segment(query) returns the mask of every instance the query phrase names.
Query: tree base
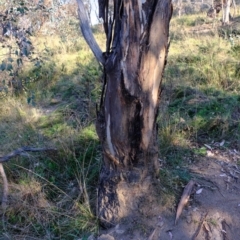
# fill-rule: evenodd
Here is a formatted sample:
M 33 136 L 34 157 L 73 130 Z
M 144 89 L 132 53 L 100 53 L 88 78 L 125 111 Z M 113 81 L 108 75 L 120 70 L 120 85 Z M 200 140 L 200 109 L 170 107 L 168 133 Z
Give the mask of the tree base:
M 98 195 L 98 215 L 101 225 L 105 228 L 109 228 L 114 226 L 118 224 L 121 220 L 129 217 L 130 216 L 136 216 L 141 210 L 140 205 L 144 202 L 150 204 L 153 199 L 156 192 L 154 188 L 153 180 L 150 174 L 146 174 L 146 170 L 135 169 L 128 172 L 118 174 L 120 173 L 113 172 L 108 175 L 103 169 L 102 171 Z

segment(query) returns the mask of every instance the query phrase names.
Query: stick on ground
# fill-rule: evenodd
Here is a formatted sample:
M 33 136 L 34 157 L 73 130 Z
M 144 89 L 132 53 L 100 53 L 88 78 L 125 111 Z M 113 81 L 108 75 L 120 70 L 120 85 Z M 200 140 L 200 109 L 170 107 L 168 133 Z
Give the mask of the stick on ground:
M 33 152 L 44 151 L 56 151 L 56 149 L 52 148 L 42 148 L 26 147 L 22 147 L 4 156 L 0 156 L 0 174 L 3 180 L 3 188 L 2 203 L 2 207 L 5 208 L 7 204 L 8 194 L 8 182 L 7 177 L 5 173 L 4 168 L 2 163 L 5 162 L 9 161 L 12 158 L 16 156 L 20 155 L 24 152 L 29 151 Z
M 56 149 L 52 148 L 41 148 L 27 147 L 23 147 L 18 149 L 17 149 L 8 154 L 4 156 L 0 156 L 0 163 L 9 161 L 12 158 L 16 156 L 20 155 L 24 152 L 30 151 L 30 152 L 47 151 L 56 151 Z
M 190 197 L 192 190 L 192 189 L 195 184 L 196 183 L 192 180 L 190 180 L 188 184 L 185 187 L 183 193 L 181 197 L 181 199 L 178 205 L 175 221 L 175 226 L 177 222 L 177 221 L 179 218 L 182 212 L 184 207 L 187 203 Z

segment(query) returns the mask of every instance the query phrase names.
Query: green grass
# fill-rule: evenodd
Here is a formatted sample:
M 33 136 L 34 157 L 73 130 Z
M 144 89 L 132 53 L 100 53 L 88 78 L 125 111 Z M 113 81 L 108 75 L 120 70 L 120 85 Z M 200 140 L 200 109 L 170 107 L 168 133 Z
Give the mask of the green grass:
M 26 64 L 25 68 L 19 73 L 24 85 L 25 91 L 16 97 L 3 95 L 0 105 L 0 132 L 1 156 L 23 146 L 46 147 L 55 147 L 57 151 L 30 153 L 14 158 L 4 165 L 8 177 L 10 190 L 9 197 L 9 203 L 0 226 L 0 237 L 7 236 L 11 239 L 15 239 L 19 236 L 32 237 L 43 239 L 75 239 L 87 236 L 98 231 L 98 221 L 95 214 L 96 190 L 99 172 L 101 156 L 98 140 L 93 122 L 95 118 L 95 104 L 98 99 L 100 86 L 99 78 L 100 74 L 99 68 L 88 48 L 81 37 L 76 43 L 73 50 L 69 48 L 70 43 L 63 43 L 56 37 L 46 37 L 50 39 L 38 38 L 36 44 L 39 48 L 35 51 L 42 51 L 42 63 L 36 67 Z
M 162 99 L 160 109 L 160 114 L 158 118 L 159 130 L 159 142 L 160 156 L 162 160 L 162 166 L 159 177 L 163 192 L 164 203 L 170 208 L 176 200 L 175 197 L 180 194 L 179 189 L 186 184 L 190 177 L 186 167 L 200 157 L 207 155 L 207 148 L 203 145 L 213 142 L 220 142 L 224 139 L 227 142 L 226 147 L 239 150 L 240 142 L 240 116 L 239 99 L 240 95 L 239 80 L 239 56 L 238 52 L 240 44 L 236 38 L 234 47 L 230 40 L 219 37 L 218 32 L 212 27 L 212 23 L 205 21 L 201 21 L 202 15 L 192 15 L 179 18 L 174 18 L 171 22 L 171 44 L 169 52 L 168 61 L 164 75 Z M 207 24 L 205 27 L 210 29 L 208 33 L 199 33 L 192 31 L 195 26 L 202 27 L 203 24 Z
M 98 231 L 98 221 L 95 215 L 96 191 L 101 160 L 101 150 L 94 125 L 96 117 L 95 110 L 96 103 L 98 103 L 101 89 L 100 68 L 89 49 L 82 38 L 73 36 L 73 40 L 64 40 L 58 36 L 49 36 L 35 39 L 37 47 L 36 52 L 41 52 L 41 64 L 34 67 L 27 63 L 19 74 L 24 84 L 25 89 L 19 96 L 3 93 L 0 103 L 0 133 L 1 156 L 23 146 L 46 147 L 55 147 L 57 151 L 30 153 L 19 156 L 4 164 L 9 181 L 9 204 L 5 212 L 3 220 L 0 224 L 0 237 L 6 236 L 10 239 L 16 239 L 20 236 L 39 239 L 74 239 L 83 238 Z M 240 90 L 239 83 L 240 75 L 239 54 L 240 48 L 237 40 L 234 46 L 229 40 L 219 37 L 216 28 L 205 34 L 193 32 L 192 28 L 205 25 L 211 29 L 212 23 L 201 14 L 171 19 L 171 45 L 163 83 L 164 88 L 161 100 L 160 113 L 157 120 L 159 128 L 159 145 L 162 167 L 159 173 L 159 178 L 162 191 L 163 205 L 173 208 L 176 194 L 180 194 L 182 188 L 189 180 L 191 176 L 187 169 L 187 165 L 191 163 L 194 156 L 205 156 L 207 151 L 204 145 L 212 141 L 216 142 L 224 139 L 230 147 L 239 151 L 240 141 Z M 102 33 L 95 29 L 97 40 L 103 49 L 104 43 Z

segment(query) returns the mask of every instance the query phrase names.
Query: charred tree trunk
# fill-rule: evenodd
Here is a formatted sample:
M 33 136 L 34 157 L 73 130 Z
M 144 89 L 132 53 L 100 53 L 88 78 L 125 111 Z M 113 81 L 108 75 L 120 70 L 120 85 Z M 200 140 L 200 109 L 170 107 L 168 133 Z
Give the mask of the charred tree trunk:
M 158 113 L 162 76 L 166 62 L 169 44 L 169 24 L 172 12 L 171 0 L 151 0 L 147 1 L 131 0 L 114 0 L 114 8 L 113 15 L 109 15 L 109 0 L 99 0 L 99 17 L 103 19 L 106 38 L 106 51 L 101 58 L 98 47 L 95 42 L 91 48 L 97 59 L 103 66 L 104 84 L 99 108 L 97 112 L 96 128 L 103 148 L 103 164 L 100 176 L 100 181 L 98 195 L 98 214 L 101 221 L 107 227 L 116 224 L 120 219 L 137 210 L 139 198 L 147 195 L 152 186 L 155 174 L 158 169 L 158 152 L 156 120 Z M 79 7 L 80 26 L 87 42 L 88 28 L 82 9 L 81 1 L 77 0 Z

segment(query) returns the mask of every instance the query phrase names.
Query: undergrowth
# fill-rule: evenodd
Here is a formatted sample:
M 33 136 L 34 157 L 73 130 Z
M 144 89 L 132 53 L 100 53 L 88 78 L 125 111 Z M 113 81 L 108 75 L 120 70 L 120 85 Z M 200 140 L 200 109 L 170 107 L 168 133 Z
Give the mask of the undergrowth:
M 188 165 L 194 163 L 197 155 L 202 156 L 206 156 L 207 152 L 205 145 L 225 141 L 225 147 L 238 150 L 240 145 L 240 115 L 239 56 L 238 51 L 240 44 L 238 38 L 234 38 L 234 46 L 230 38 L 230 34 L 227 39 L 220 36 L 216 25 L 214 26 L 209 19 L 202 20 L 202 15 L 193 15 L 172 19 L 171 24 L 171 43 L 168 58 L 168 62 L 164 74 L 163 88 L 160 107 L 160 114 L 158 118 L 159 128 L 159 141 L 160 157 L 162 166 L 160 172 L 160 181 L 163 191 L 162 193 L 163 199 L 167 199 L 165 205 L 174 206 L 175 197 L 180 195 L 182 188 L 191 177 L 190 173 L 186 170 Z M 209 31 L 195 31 L 195 29 L 200 29 L 203 27 Z
M 38 50 L 42 52 L 42 63 L 33 69 L 31 65 L 26 65 L 24 70 L 20 74 L 24 84 L 24 90 L 21 95 L 13 96 L 3 92 L 0 105 L 0 133 L 1 155 L 5 155 L 24 146 L 53 148 L 57 150 L 35 153 L 31 152 L 12 158 L 9 162 L 4 164 L 9 183 L 9 197 L 8 208 L 1 210 L 2 220 L 0 227 L 0 237 L 8 239 L 77 239 L 98 232 L 98 223 L 95 206 L 99 170 L 101 163 L 101 153 L 94 125 L 95 117 L 95 105 L 98 101 L 100 90 L 100 69 L 82 38 L 75 43 L 74 48 L 70 50 L 67 43 L 62 43 L 57 36 L 36 39 Z
M 89 234 L 98 232 L 98 223 L 95 206 L 96 200 L 98 177 L 101 161 L 101 151 L 94 126 L 95 118 L 95 107 L 98 102 L 101 90 L 100 67 L 95 61 L 89 49 L 80 36 L 72 42 L 63 42 L 56 36 L 49 36 L 36 39 L 38 51 L 42 53 L 42 61 L 40 65 L 33 68 L 27 65 L 20 75 L 24 81 L 24 90 L 22 94 L 16 97 L 3 92 L 0 104 L 0 134 L 1 156 L 24 146 L 45 147 L 51 147 L 57 149 L 52 151 L 25 154 L 14 158 L 4 164 L 9 182 L 9 202 L 7 208 L 1 212 L 0 237 L 8 239 L 85 239 Z M 210 20 L 205 20 L 201 14 L 179 18 L 173 18 L 171 25 L 171 45 L 164 77 L 160 111 L 158 119 L 159 133 L 159 143 L 161 168 L 159 174 L 162 191 L 163 204 L 170 206 L 174 203 L 176 194 L 180 194 L 181 190 L 191 177 L 190 173 L 186 169 L 187 165 L 194 162 L 194 155 L 206 155 L 204 144 L 225 140 L 229 147 L 239 150 L 240 137 L 240 98 L 239 78 L 240 74 L 239 51 L 239 44 L 232 45 L 231 41 L 219 37 Z M 192 28 L 202 25 L 212 28 L 209 32 L 204 34 L 193 32 Z M 98 40 L 103 47 L 103 35 L 99 30 L 94 30 Z

